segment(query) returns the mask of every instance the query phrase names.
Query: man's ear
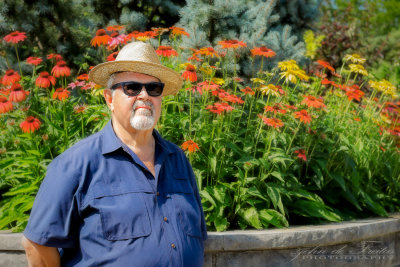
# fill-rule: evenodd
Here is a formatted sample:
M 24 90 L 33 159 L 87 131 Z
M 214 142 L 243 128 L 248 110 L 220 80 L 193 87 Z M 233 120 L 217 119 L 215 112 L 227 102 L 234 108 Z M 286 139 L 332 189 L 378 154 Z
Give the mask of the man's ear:
M 108 107 L 109 107 L 112 112 L 114 108 L 113 104 L 112 91 L 113 90 L 108 89 L 104 89 L 103 94 L 103 95 Z

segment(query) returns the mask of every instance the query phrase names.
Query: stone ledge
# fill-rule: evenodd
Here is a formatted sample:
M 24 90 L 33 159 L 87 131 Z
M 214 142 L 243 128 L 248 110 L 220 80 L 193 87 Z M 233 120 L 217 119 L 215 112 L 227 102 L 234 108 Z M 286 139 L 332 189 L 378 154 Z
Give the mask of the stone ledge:
M 387 218 L 378 218 L 359 220 L 352 222 L 333 223 L 324 225 L 302 226 L 297 226 L 281 229 L 253 230 L 238 230 L 222 232 L 208 232 L 209 237 L 205 244 L 205 253 L 212 253 L 222 251 L 251 251 L 277 249 L 286 249 L 302 247 L 325 246 L 364 240 L 393 233 L 400 232 L 400 213 L 392 214 Z M 0 231 L 0 251 L 24 251 L 21 243 L 22 233 L 11 233 L 8 231 Z
M 377 218 L 328 224 L 324 225 L 302 226 L 298 226 L 281 229 L 259 230 L 238 230 L 222 232 L 209 232 L 209 237 L 205 245 L 206 254 L 221 251 L 251 251 L 277 249 L 286 249 L 303 247 L 324 246 L 358 241 L 368 239 L 393 233 L 400 232 L 400 213 L 391 214 L 388 218 Z

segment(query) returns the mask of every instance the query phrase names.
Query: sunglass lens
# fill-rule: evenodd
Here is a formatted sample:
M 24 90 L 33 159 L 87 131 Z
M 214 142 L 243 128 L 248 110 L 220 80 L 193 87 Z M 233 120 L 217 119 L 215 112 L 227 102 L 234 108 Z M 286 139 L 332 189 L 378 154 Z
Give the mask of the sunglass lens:
M 139 94 L 141 92 L 142 88 L 143 85 L 140 83 L 130 82 L 132 83 L 126 83 L 124 87 L 124 91 L 127 95 L 131 96 L 135 96 Z
M 148 83 L 146 87 L 147 93 L 151 96 L 160 96 L 162 94 L 163 90 L 164 84 L 155 82 L 153 83 Z

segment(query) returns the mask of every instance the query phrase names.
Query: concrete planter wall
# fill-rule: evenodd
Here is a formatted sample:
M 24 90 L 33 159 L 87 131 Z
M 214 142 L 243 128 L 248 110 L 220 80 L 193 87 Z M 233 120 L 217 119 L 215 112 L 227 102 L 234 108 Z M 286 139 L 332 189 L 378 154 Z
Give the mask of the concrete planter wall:
M 400 214 L 393 214 L 388 218 L 381 218 L 314 226 L 291 227 L 286 229 L 282 229 L 238 231 L 229 231 L 221 233 L 210 232 L 206 244 L 205 267 L 221 266 L 264 266 L 302 266 L 306 267 L 321 266 L 360 266 L 364 267 L 375 266 L 383 267 L 388 266 L 400 266 Z M 27 266 L 24 252 L 20 243 L 22 235 L 4 232 L 0 232 L 0 267 L 11 267 Z

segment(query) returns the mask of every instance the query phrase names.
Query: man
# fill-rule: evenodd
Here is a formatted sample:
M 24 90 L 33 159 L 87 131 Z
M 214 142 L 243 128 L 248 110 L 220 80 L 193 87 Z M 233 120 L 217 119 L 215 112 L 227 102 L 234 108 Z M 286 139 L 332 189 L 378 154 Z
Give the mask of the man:
M 105 87 L 104 94 L 106 102 L 112 113 L 112 119 L 103 130 L 79 142 L 58 157 L 48 166 L 47 173 L 36 198 L 29 221 L 24 233 L 23 244 L 31 266 L 202 266 L 204 250 L 203 242 L 207 237 L 203 211 L 193 172 L 190 165 L 183 152 L 178 147 L 163 139 L 154 128 L 161 114 L 161 96 L 176 93 L 182 85 L 182 81 L 178 73 L 161 65 L 154 50 L 149 44 L 135 42 L 127 45 L 121 50 L 115 61 L 97 65 L 89 74 L 91 80 Z

